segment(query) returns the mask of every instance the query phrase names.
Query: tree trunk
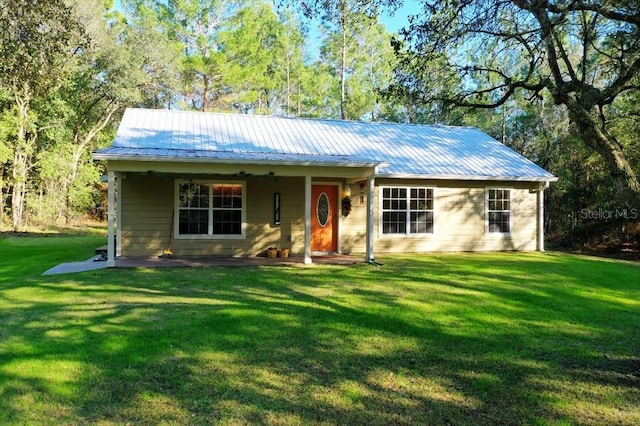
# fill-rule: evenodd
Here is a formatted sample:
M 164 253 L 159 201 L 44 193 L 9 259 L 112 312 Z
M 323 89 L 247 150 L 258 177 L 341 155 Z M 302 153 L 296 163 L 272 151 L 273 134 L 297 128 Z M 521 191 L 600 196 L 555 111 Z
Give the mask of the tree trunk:
M 24 219 L 24 208 L 27 189 L 27 179 L 30 166 L 32 148 L 29 143 L 27 135 L 28 119 L 28 115 L 30 96 L 28 88 L 26 84 L 19 90 L 14 90 L 16 94 L 15 98 L 18 111 L 17 122 L 17 139 L 14 152 L 11 174 L 13 187 L 11 193 L 12 222 L 14 229 L 23 225 Z
M 290 70 L 290 56 L 287 52 L 286 59 L 286 115 L 290 117 L 290 111 L 291 93 Z
M 203 76 L 203 88 L 202 103 L 202 107 L 201 111 L 205 112 L 209 110 L 209 84 L 210 86 L 209 78 L 205 73 Z
M 345 120 L 346 116 L 345 112 L 346 92 L 346 69 L 347 43 L 346 24 L 343 23 L 342 28 L 342 40 L 341 53 L 340 76 L 340 107 L 341 119 Z
M 77 129 L 74 139 L 76 143 L 72 156 L 71 172 L 64 182 L 63 187 L 65 202 L 65 208 L 63 214 L 67 225 L 70 225 L 71 213 L 71 188 L 78 175 L 79 164 L 84 154 L 87 149 L 97 136 L 111 121 L 114 115 L 120 108 L 118 103 L 112 103 L 104 112 L 99 121 L 92 126 L 83 138 Z
M 5 207 L 4 182 L 4 178 L 3 180 L 4 173 L 4 169 L 3 165 L 0 165 L 0 223 L 2 223 L 4 219 Z
M 13 184 L 11 200 L 12 216 L 12 223 L 15 230 L 23 224 L 23 218 L 26 190 L 27 172 L 26 174 L 27 165 L 25 164 L 26 159 L 21 150 L 17 149 L 14 157 L 12 167 L 12 178 Z
M 625 156 L 621 146 L 615 138 L 603 128 L 599 126 L 597 119 L 574 99 L 569 96 L 565 103 L 568 109 L 570 119 L 576 124 L 577 130 L 585 144 L 600 154 L 609 165 L 613 168 L 612 174 L 623 178 L 626 182 L 629 188 L 638 196 L 640 196 L 640 184 L 637 175 Z

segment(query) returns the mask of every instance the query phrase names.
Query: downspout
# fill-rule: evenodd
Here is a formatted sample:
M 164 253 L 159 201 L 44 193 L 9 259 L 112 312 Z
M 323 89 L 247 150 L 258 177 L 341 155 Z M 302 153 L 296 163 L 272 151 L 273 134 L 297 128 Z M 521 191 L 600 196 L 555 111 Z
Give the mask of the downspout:
M 541 252 L 545 252 L 544 241 L 544 190 L 549 187 L 549 182 L 542 182 L 539 184 L 539 188 L 537 192 L 537 251 Z

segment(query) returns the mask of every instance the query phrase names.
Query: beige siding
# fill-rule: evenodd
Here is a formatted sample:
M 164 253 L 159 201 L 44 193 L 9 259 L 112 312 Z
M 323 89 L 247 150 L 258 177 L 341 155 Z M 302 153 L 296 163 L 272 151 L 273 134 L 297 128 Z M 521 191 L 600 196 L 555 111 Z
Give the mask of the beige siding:
M 340 228 L 342 252 L 346 254 L 355 253 L 364 253 L 366 246 L 367 203 L 366 195 L 367 191 L 365 187 L 363 190 L 365 196 L 361 201 L 360 196 L 360 190 L 358 182 L 350 184 L 352 194 L 351 198 L 352 202 L 352 210 L 348 217 L 341 217 Z
M 291 248 L 293 254 L 303 252 L 304 240 L 304 178 L 282 178 L 256 177 L 246 179 L 246 238 L 242 239 L 187 238 L 174 235 L 171 247 L 174 254 L 186 256 L 209 255 L 228 255 L 247 256 L 256 255 L 270 246 Z M 121 181 L 122 189 L 122 256 L 153 256 L 162 254 L 163 249 L 168 248 L 175 200 L 174 201 L 175 187 L 174 178 L 151 176 L 142 174 L 130 173 Z M 273 224 L 273 199 L 275 191 L 281 193 L 281 225 L 277 226 Z M 220 181 L 213 177 L 204 181 Z
M 536 194 L 528 191 L 537 187 L 534 183 L 434 181 L 377 179 L 375 188 L 374 249 L 376 253 L 393 252 L 460 251 L 536 250 Z M 184 256 L 215 255 L 254 256 L 271 246 L 290 248 L 292 255 L 301 255 L 304 251 L 304 177 L 277 177 L 259 176 L 232 180 L 245 182 L 246 226 L 246 239 L 199 239 L 174 237 L 171 246 L 173 253 Z M 126 173 L 121 181 L 121 209 L 122 256 L 158 256 L 168 247 L 175 201 L 175 175 L 148 175 L 144 173 Z M 434 187 L 435 203 L 435 231 L 433 235 L 414 237 L 393 237 L 380 235 L 379 206 L 380 187 L 387 185 Z M 365 253 L 367 199 L 361 200 L 359 183 L 350 181 L 352 190 L 352 211 L 348 217 L 339 217 L 339 248 L 344 253 Z M 486 187 L 510 188 L 512 199 L 512 232 L 508 236 L 485 233 Z M 281 225 L 273 224 L 273 197 L 276 192 L 281 193 Z M 343 184 L 345 180 L 339 178 L 324 177 L 313 180 Z M 213 177 L 209 178 L 198 176 L 207 181 L 221 181 Z
M 536 249 L 536 194 L 528 191 L 535 186 L 530 184 L 507 182 L 469 182 L 447 181 L 411 181 L 383 180 L 377 180 L 375 207 L 376 211 L 374 225 L 376 236 L 375 251 L 379 253 L 386 252 L 462 251 L 532 250 Z M 379 187 L 388 185 L 425 186 L 434 188 L 434 234 L 424 237 L 390 236 L 382 235 L 379 228 Z M 485 227 L 486 191 L 488 187 L 511 189 L 512 211 L 512 226 L 510 235 L 493 234 L 487 233 Z
M 121 235 L 122 241 L 121 256 L 140 256 L 159 255 L 169 243 L 173 203 L 172 180 L 140 174 L 127 174 L 121 178 L 119 195 L 121 206 Z

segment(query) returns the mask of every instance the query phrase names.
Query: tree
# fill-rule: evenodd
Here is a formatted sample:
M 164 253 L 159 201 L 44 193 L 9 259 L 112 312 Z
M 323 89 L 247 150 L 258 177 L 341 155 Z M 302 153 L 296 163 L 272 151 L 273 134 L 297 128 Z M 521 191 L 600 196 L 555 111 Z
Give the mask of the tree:
M 179 56 L 164 34 L 157 31 L 157 23 L 152 20 L 126 22 L 123 16 L 111 13 L 101 0 L 75 1 L 73 12 L 83 27 L 88 40 L 80 54 L 75 56 L 68 66 L 69 70 L 68 76 L 48 102 L 51 106 L 51 113 L 43 117 L 53 116 L 53 122 L 60 121 L 63 127 L 42 154 L 39 161 L 40 178 L 44 179 L 45 186 L 52 186 L 57 189 L 49 191 L 50 197 L 57 201 L 57 211 L 69 223 L 72 212 L 84 209 L 91 201 L 91 192 L 99 178 L 98 169 L 93 165 L 89 153 L 99 145 L 100 139 L 110 135 L 111 125 L 128 105 L 162 105 L 173 97 L 175 81 L 173 64 Z M 140 49 L 140 45 L 153 45 L 154 49 Z M 47 174 L 48 168 L 55 171 Z
M 8 0 L 0 0 L 0 71 L 0 86 L 9 92 L 13 102 L 11 110 L 14 117 L 15 132 L 7 137 L 13 153 L 10 166 L 11 171 L 10 182 L 12 221 L 14 228 L 23 225 L 25 199 L 28 189 L 29 173 L 32 169 L 38 141 L 38 131 L 35 118 L 29 109 L 35 97 L 44 97 L 59 85 L 65 72 L 65 64 L 69 57 L 79 53 L 84 42 L 82 25 L 75 18 L 70 7 L 61 0 L 42 1 L 34 0 L 24 0 L 16 3 Z
M 388 87 L 391 81 L 393 66 L 395 58 L 391 45 L 391 38 L 382 25 L 377 22 L 376 17 L 371 17 L 359 12 L 352 12 L 344 17 L 342 11 L 337 25 L 325 27 L 324 43 L 321 49 L 321 60 L 331 68 L 336 79 L 339 92 L 340 118 L 357 120 L 365 118 L 373 121 L 378 118 L 379 100 L 379 93 Z
M 234 15 L 244 2 L 243 0 L 169 0 L 165 1 L 145 0 L 130 0 L 136 13 L 146 19 L 157 20 L 170 38 L 179 44 L 182 55 L 180 76 L 182 83 L 182 100 L 186 103 L 186 107 L 204 111 L 211 110 L 216 103 L 221 92 L 222 67 L 224 66 L 224 57 L 220 52 L 218 37 L 222 27 Z
M 554 103 L 565 107 L 577 133 L 587 148 L 599 154 L 614 173 L 624 179 L 628 187 L 638 195 L 640 191 L 637 169 L 629 160 L 628 151 L 620 142 L 620 136 L 611 125 L 622 95 L 640 91 L 640 4 L 637 0 L 605 1 L 501 0 L 424 1 L 424 14 L 403 32 L 411 52 L 403 57 L 405 66 L 418 71 L 423 63 L 439 60 L 460 77 L 461 83 L 453 93 L 439 93 L 431 99 L 456 106 L 480 108 L 497 108 L 513 97 L 525 95 L 530 99 L 549 97 Z M 411 91 L 415 85 L 409 78 L 402 82 Z
M 222 91 L 226 94 L 226 109 L 260 114 L 277 112 L 283 94 L 282 90 L 286 77 L 286 62 L 290 54 L 286 49 L 285 28 L 274 11 L 272 5 L 263 1 L 256 1 L 239 10 L 222 28 L 217 38 L 220 53 L 223 59 L 221 78 Z
M 284 97 L 283 106 L 284 113 L 288 116 L 301 114 L 301 91 L 303 74 L 305 74 L 304 53 L 304 36 L 300 21 L 296 19 L 294 15 L 290 9 L 285 9 L 279 13 L 284 29 L 281 40 L 284 51 L 284 55 L 282 59 L 282 64 L 285 74 L 285 79 L 283 86 Z
M 68 223 L 73 213 L 84 210 L 91 205 L 94 187 L 98 187 L 100 168 L 91 161 L 90 152 L 112 137 L 113 123 L 127 105 L 157 105 L 169 102 L 174 96 L 171 87 L 174 72 L 170 64 L 175 60 L 165 34 L 157 31 L 158 25 L 151 20 L 139 21 L 134 19 L 129 22 L 102 0 L 71 0 L 59 5 L 62 9 L 58 15 L 48 15 L 52 22 L 39 16 L 48 10 L 36 2 L 20 3 L 22 14 L 15 14 L 15 30 L 3 26 L 4 30 L 16 35 L 20 42 L 14 42 L 11 60 L 6 63 L 0 82 L 0 160 L 2 164 L 1 211 L 5 212 L 4 199 L 10 199 L 14 226 L 21 226 L 27 217 L 46 224 L 64 217 Z M 13 39 L 5 36 L 2 47 L 7 49 Z M 140 45 L 154 45 L 155 49 L 140 49 Z M 55 35 L 59 40 L 47 40 Z M 5 190 L 5 176 L 9 184 Z

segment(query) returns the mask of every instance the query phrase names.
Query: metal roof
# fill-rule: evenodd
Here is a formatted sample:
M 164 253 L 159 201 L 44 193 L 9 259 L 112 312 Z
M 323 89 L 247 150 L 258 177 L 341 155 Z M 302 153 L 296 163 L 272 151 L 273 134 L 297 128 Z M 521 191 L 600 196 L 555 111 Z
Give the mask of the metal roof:
M 285 117 L 142 109 L 126 109 L 112 146 L 96 152 L 93 157 L 99 160 L 188 161 L 238 163 L 264 163 L 302 165 L 336 165 L 348 167 L 379 166 L 377 177 L 402 177 L 546 181 L 556 181 L 554 176 L 506 146 L 477 129 L 469 127 L 436 126 L 290 118 Z

